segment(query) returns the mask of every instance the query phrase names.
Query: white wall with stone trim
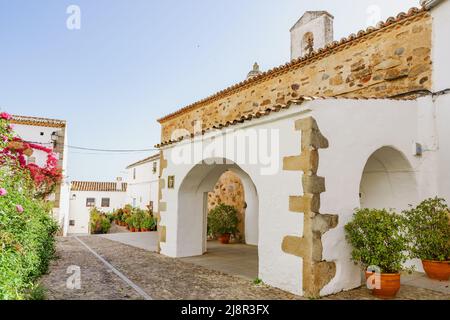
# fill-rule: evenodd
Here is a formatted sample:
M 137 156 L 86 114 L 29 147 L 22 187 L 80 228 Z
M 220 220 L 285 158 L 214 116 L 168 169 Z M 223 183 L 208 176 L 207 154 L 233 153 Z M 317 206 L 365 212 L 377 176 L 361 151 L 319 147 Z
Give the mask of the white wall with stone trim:
M 190 145 L 204 152 L 208 150 L 208 142 L 220 143 L 222 139 L 241 133 L 248 133 L 251 129 L 264 130 L 274 130 L 278 132 L 280 141 L 278 158 L 280 165 L 275 174 L 267 176 L 261 175 L 261 166 L 237 162 L 235 168 L 242 174 L 247 174 L 257 190 L 259 206 L 259 277 L 268 284 L 298 294 L 302 294 L 302 259 L 283 252 L 280 245 L 286 235 L 302 236 L 303 224 L 303 215 L 289 211 L 289 196 L 302 195 L 301 172 L 282 171 L 282 158 L 300 154 L 301 132 L 293 130 L 295 121 L 308 116 L 315 118 L 322 133 L 329 140 L 329 148 L 319 150 L 320 159 L 318 175 L 325 177 L 326 192 L 322 193 L 320 213 L 339 215 L 339 225 L 323 235 L 323 260 L 335 262 L 337 269 L 335 278 L 321 290 L 321 294 L 325 295 L 357 287 L 361 284 L 360 269 L 350 261 L 350 247 L 345 239 L 344 226 L 351 219 L 355 209 L 360 206 L 360 186 L 364 170 L 369 159 L 380 148 L 387 147 L 398 153 L 409 166 L 404 180 L 405 173 L 397 172 L 389 182 L 395 184 L 398 192 L 393 203 L 379 195 L 379 201 L 399 211 L 428 197 L 436 195 L 438 185 L 446 184 L 444 172 L 450 172 L 450 161 L 442 161 L 438 171 L 438 160 L 450 155 L 446 147 L 442 149 L 425 149 L 421 156 L 417 156 L 413 147 L 418 142 L 432 147 L 437 134 L 432 114 L 433 107 L 430 98 L 421 98 L 416 101 L 331 99 L 306 102 L 299 106 L 293 106 L 287 110 L 231 127 L 231 131 L 208 133 Z M 202 232 L 200 212 L 180 207 L 180 185 L 190 180 L 192 189 L 209 176 L 208 169 L 191 171 L 199 161 L 189 164 L 179 164 L 176 160 L 186 151 L 187 141 L 162 149 L 169 167 L 163 171 L 163 179 L 175 175 L 175 189 L 162 189 L 162 201 L 167 203 L 167 211 L 162 213 L 161 225 L 168 227 L 166 242 L 161 244 L 162 254 L 174 257 L 202 254 L 201 249 L 185 239 Z M 232 155 L 220 153 L 212 155 L 202 155 L 203 159 L 224 157 L 235 160 Z M 403 182 L 416 180 L 417 186 L 405 186 Z M 182 215 L 185 223 L 190 223 L 188 229 L 179 223 Z M 381 161 L 392 161 L 396 157 L 386 156 Z M 394 170 L 404 170 L 393 162 L 392 166 Z M 200 176 L 195 178 L 189 176 L 190 172 Z M 244 148 L 237 153 L 250 151 Z M 201 201 L 200 197 L 192 200 Z

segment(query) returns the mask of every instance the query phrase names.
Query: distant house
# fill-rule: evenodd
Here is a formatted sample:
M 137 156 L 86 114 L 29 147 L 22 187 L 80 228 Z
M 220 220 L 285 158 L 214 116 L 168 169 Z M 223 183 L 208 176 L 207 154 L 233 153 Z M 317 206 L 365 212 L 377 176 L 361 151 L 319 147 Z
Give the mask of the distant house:
M 93 208 L 97 208 L 101 211 L 107 213 L 124 206 L 127 189 L 127 184 L 121 181 L 113 182 L 100 182 L 78 181 L 74 181 L 71 183 L 70 194 L 70 208 L 68 234 L 89 234 L 89 226 L 90 210 Z
M 126 203 L 138 208 L 145 209 L 151 208 L 155 213 L 158 209 L 159 179 L 159 165 L 160 155 L 156 154 L 130 165 L 126 168 L 128 172 L 128 176 L 127 180 L 128 184 Z
M 63 178 L 62 182 L 57 188 L 55 193 L 49 197 L 49 201 L 54 201 L 53 217 L 59 222 L 63 234 L 66 235 L 68 228 L 69 202 L 69 185 L 67 181 L 67 159 L 68 161 L 66 121 L 53 119 L 14 115 L 11 122 L 14 126 L 14 130 L 20 138 L 27 142 L 34 143 L 53 150 L 57 156 L 59 161 L 59 166 L 62 170 L 63 174 Z M 28 163 L 34 163 L 40 166 L 45 166 L 47 159 L 47 153 L 36 149 L 33 154 L 27 159 Z

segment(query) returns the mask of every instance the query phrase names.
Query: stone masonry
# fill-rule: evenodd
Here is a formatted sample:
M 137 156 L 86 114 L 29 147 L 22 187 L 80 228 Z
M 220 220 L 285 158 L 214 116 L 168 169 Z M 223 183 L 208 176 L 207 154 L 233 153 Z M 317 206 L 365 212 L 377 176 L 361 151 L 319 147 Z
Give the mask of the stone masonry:
M 296 60 L 220 92 L 213 96 L 189 106 L 174 114 L 159 120 L 162 126 L 162 142 L 171 141 L 174 130 L 183 129 L 193 134 L 196 121 L 200 121 L 203 130 L 209 129 L 229 121 L 233 121 L 245 115 L 261 112 L 272 106 L 286 103 L 302 96 L 380 97 L 384 98 L 431 88 L 431 17 L 427 11 L 417 9 L 407 14 L 399 15 L 398 19 L 392 18 L 381 28 L 352 35 L 339 45 L 335 44 L 305 58 Z

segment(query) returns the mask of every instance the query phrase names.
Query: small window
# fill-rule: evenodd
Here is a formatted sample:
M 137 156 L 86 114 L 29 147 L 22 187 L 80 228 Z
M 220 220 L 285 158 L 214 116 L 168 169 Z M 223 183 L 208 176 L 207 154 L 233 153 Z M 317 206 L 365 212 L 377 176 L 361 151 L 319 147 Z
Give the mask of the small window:
M 135 207 L 136 207 L 136 200 L 138 199 L 134 198 L 132 200 L 132 206 Z
M 101 202 L 101 206 L 104 208 L 106 208 L 110 207 L 110 198 L 102 198 Z
M 86 207 L 95 207 L 95 198 L 87 198 L 86 201 Z
M 44 136 L 44 132 L 40 132 L 40 136 Z
M 157 171 L 157 162 L 153 162 L 153 173 L 156 173 Z
M 133 171 L 133 178 L 135 181 L 136 177 L 136 168 L 134 168 Z
M 75 226 L 75 220 L 69 220 L 69 225 L 71 226 Z

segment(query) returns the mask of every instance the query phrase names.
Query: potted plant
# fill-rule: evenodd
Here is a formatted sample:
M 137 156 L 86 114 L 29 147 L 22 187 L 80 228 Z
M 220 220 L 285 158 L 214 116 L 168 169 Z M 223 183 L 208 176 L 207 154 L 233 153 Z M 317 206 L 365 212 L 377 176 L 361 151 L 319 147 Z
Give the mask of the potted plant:
M 208 215 L 208 233 L 214 236 L 218 236 L 219 240 L 222 244 L 228 244 L 230 240 L 230 236 L 238 234 L 238 224 L 239 222 L 237 209 L 232 206 L 229 206 L 224 204 L 220 204 L 210 211 Z
M 133 231 L 134 227 L 134 218 L 133 216 L 129 216 L 129 217 L 125 219 L 127 220 L 125 222 L 127 226 L 127 229 L 132 232 L 134 232 L 136 231 Z
M 150 214 L 146 215 L 142 222 L 141 227 L 141 231 L 144 232 L 148 232 L 153 229 L 155 223 L 154 219 Z
M 423 267 L 429 278 L 440 280 L 449 280 L 450 276 L 450 211 L 444 199 L 435 197 L 425 200 L 416 207 L 403 212 L 406 218 L 408 234 L 410 242 L 410 253 L 412 258 L 417 258 L 422 260 Z
M 380 274 L 374 274 L 366 270 L 366 279 L 373 276 L 379 277 L 374 288 L 372 290 L 372 294 L 381 298 L 394 298 L 400 288 L 400 273 L 403 264 L 407 259 L 408 240 L 405 234 L 405 224 L 402 216 L 384 209 L 380 210 L 372 209 L 357 209 L 355 213 L 352 221 L 345 226 L 346 238 L 353 247 L 351 255 L 354 262 L 362 265 L 365 270 L 370 267 L 378 269 Z

